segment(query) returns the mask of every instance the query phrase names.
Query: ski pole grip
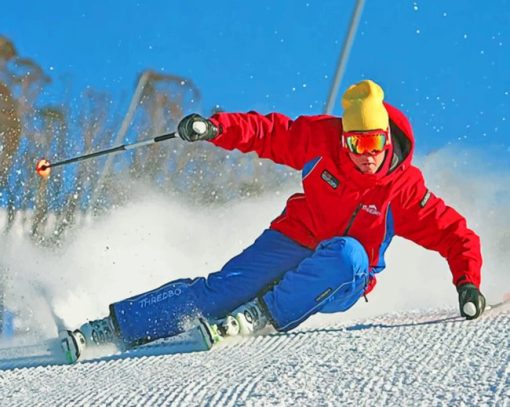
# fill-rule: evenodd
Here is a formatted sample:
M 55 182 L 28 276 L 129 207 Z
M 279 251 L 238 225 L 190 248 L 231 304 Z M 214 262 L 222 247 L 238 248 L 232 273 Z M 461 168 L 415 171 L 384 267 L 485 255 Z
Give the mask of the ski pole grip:
M 176 138 L 177 134 L 177 132 L 173 132 L 171 133 L 166 134 L 159 136 L 158 136 L 153 139 L 155 143 L 158 142 L 174 138 Z

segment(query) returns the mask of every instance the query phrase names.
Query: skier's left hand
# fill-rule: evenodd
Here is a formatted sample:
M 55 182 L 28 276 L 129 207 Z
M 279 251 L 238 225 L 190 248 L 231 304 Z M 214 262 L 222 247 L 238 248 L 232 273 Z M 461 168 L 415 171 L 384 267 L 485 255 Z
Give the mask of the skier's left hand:
M 209 120 L 205 118 L 198 114 L 190 114 L 182 119 L 179 123 L 177 132 L 180 137 L 184 140 L 191 142 L 201 140 L 209 140 L 215 137 L 219 133 L 217 127 Z
M 478 318 L 484 311 L 486 303 L 485 297 L 483 295 L 475 285 L 468 283 L 457 287 L 459 298 L 460 312 L 462 316 L 469 320 Z

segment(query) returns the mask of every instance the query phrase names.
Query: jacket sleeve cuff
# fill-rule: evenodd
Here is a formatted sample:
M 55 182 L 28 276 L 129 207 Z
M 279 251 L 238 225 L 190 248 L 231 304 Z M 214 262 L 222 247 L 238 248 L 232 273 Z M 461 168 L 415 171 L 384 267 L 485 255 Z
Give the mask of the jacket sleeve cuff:
M 480 279 L 479 275 L 477 276 L 473 276 L 473 275 L 469 273 L 465 273 L 461 275 L 460 276 L 460 277 L 454 279 L 453 283 L 457 288 L 463 285 L 467 284 L 471 284 L 475 286 L 475 287 L 479 289 L 480 287 Z

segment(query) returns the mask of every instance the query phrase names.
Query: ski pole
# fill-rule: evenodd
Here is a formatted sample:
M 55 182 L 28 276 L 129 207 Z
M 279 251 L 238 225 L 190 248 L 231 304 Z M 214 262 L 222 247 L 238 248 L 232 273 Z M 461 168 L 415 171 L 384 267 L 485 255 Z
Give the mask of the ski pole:
M 115 147 L 91 153 L 64 160 L 58 162 L 52 163 L 45 159 L 39 160 L 36 165 L 36 171 L 41 177 L 47 178 L 50 174 L 50 169 L 54 167 L 60 166 L 101 156 L 109 154 L 114 154 L 125 151 L 152 144 L 177 137 L 177 132 L 175 131 L 151 139 L 130 144 L 125 144 Z
M 510 292 L 508 292 L 504 294 L 502 300 L 496 303 L 486 305 L 486 310 L 496 309 L 497 308 L 510 304 Z

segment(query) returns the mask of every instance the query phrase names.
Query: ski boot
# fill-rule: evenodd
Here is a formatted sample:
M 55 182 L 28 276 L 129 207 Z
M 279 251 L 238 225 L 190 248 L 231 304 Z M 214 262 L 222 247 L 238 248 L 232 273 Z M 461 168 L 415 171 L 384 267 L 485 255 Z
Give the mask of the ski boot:
M 208 349 L 225 338 L 233 336 L 249 336 L 264 328 L 268 324 L 269 320 L 262 310 L 258 299 L 255 299 L 237 308 L 224 318 L 215 322 L 208 321 L 204 318 L 199 318 L 197 326 L 203 338 Z
M 223 319 L 213 322 L 211 322 L 202 317 L 197 320 L 197 327 L 203 339 L 207 349 L 211 349 L 216 344 L 222 341 L 226 337 L 231 336 L 235 336 L 239 334 L 239 326 L 237 320 L 229 314 L 228 316 Z
M 237 322 L 239 326 L 239 334 L 243 336 L 249 336 L 264 328 L 268 324 L 269 320 L 262 308 L 257 297 L 255 299 L 244 304 L 232 311 L 231 315 Z
M 88 322 L 84 324 L 78 329 L 73 331 L 69 330 L 60 331 L 59 335 L 60 343 L 68 363 L 73 363 L 78 360 L 86 347 L 97 346 L 110 343 L 115 345 L 118 341 L 118 338 L 115 333 L 111 319 L 108 317 Z

